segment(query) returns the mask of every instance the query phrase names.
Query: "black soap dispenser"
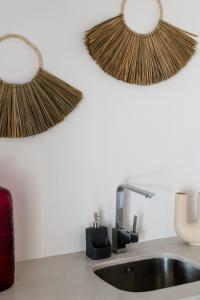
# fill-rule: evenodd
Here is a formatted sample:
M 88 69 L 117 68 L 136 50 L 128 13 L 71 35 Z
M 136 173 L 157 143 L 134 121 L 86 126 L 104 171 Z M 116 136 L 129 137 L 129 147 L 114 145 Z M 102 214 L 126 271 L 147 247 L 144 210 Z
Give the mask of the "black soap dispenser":
M 111 257 L 111 244 L 108 235 L 108 228 L 105 226 L 100 226 L 100 214 L 98 213 L 94 213 L 94 220 L 93 227 L 86 228 L 86 255 L 90 258 L 96 260 L 103 259 Z

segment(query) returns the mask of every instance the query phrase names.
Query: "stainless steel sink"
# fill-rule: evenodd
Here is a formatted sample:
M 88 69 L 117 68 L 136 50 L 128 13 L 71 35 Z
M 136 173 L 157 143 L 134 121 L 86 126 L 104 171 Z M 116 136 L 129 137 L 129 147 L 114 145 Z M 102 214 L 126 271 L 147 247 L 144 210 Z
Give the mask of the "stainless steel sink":
M 167 257 L 163 257 L 161 258 L 155 258 L 142 260 L 115 265 L 102 268 L 95 271 L 96 275 L 111 285 L 121 290 L 132 292 L 145 292 L 182 285 L 200 280 L 200 268 L 187 261 L 183 261 Z

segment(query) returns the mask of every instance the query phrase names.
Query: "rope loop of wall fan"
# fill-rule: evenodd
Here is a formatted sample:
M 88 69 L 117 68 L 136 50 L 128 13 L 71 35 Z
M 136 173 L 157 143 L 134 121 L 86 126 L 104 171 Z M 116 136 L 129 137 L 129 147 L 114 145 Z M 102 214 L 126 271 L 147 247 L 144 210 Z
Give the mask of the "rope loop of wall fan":
M 164 11 L 163 5 L 161 1 L 162 0 L 156 0 L 157 3 L 159 8 L 160 13 L 160 17 L 161 21 L 163 19 Z M 125 6 L 127 2 L 127 0 L 122 0 L 120 12 L 120 14 L 124 15 L 125 10 Z
M 8 34 L 5 35 L 1 36 L 0 37 L 0 42 L 8 39 L 16 39 L 20 40 L 30 47 L 35 53 L 37 57 L 38 61 L 38 66 L 39 68 L 43 68 L 43 58 L 41 52 L 37 46 L 33 44 L 30 40 L 23 36 L 18 34 L 12 33 Z

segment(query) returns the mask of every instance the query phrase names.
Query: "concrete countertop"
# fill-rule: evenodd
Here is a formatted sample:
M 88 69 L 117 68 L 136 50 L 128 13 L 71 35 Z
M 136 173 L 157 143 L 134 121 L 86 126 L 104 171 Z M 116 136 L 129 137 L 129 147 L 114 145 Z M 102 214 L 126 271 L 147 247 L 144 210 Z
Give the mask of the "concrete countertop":
M 15 285 L 10 289 L 4 292 L 0 293 L 0 300 L 148 300 L 165 300 L 186 299 L 195 300 L 200 299 L 200 282 L 193 283 L 175 287 L 144 293 L 132 293 L 119 290 L 109 285 L 96 276 L 93 272 L 93 268 L 106 264 L 112 264 L 121 260 L 135 260 L 147 257 L 163 256 L 164 255 L 174 256 L 178 258 L 191 260 L 200 265 L 200 248 L 191 246 L 185 244 L 178 238 L 163 239 L 136 244 L 127 247 L 128 251 L 124 254 L 114 255 L 110 259 L 99 261 L 93 261 L 87 258 L 84 252 L 77 253 L 35 260 L 25 262 L 17 263 L 16 268 L 16 276 Z

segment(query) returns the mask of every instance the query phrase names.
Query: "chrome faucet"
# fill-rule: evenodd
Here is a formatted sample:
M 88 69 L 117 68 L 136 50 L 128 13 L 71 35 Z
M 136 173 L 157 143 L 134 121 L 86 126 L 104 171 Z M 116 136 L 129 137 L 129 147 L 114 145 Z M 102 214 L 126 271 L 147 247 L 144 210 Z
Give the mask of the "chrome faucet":
M 132 186 L 125 184 L 127 185 L 122 185 L 118 186 L 116 194 L 116 227 L 112 229 L 112 247 L 114 252 L 116 253 L 120 253 L 125 251 L 126 247 L 127 244 L 132 243 L 137 243 L 139 238 L 136 228 L 137 226 L 137 216 L 134 216 L 133 229 L 131 232 L 124 229 L 124 191 L 127 190 L 131 191 L 144 196 L 147 198 L 152 198 L 154 195 L 154 193 L 149 192 L 139 188 Z

